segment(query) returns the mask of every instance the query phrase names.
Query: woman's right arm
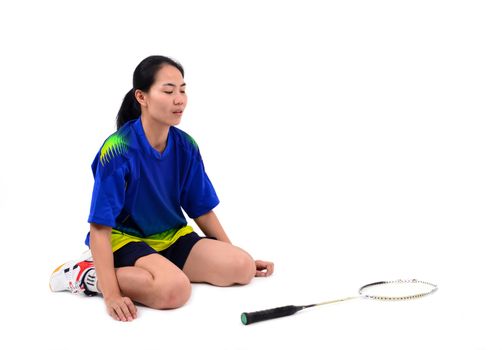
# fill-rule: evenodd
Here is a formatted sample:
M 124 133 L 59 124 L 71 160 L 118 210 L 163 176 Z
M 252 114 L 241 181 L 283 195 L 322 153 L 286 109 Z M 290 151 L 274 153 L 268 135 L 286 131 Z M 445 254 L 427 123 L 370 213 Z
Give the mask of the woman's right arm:
M 114 319 L 124 321 L 131 321 L 136 318 L 137 312 L 136 308 L 130 298 L 122 296 L 115 272 L 111 242 L 111 234 L 112 228 L 107 226 L 99 225 L 91 223 L 90 230 L 90 246 L 93 258 L 97 276 L 99 288 L 103 296 L 108 312 Z

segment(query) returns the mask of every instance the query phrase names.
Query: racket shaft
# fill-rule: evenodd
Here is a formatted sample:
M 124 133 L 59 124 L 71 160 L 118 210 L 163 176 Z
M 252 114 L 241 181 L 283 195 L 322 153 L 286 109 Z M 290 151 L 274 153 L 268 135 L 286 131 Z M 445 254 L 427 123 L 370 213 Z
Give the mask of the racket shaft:
M 247 325 L 253 323 L 271 319 L 283 317 L 292 315 L 304 308 L 301 306 L 289 305 L 286 306 L 264 310 L 253 312 L 246 313 L 246 312 L 241 315 L 241 320 L 243 324 Z

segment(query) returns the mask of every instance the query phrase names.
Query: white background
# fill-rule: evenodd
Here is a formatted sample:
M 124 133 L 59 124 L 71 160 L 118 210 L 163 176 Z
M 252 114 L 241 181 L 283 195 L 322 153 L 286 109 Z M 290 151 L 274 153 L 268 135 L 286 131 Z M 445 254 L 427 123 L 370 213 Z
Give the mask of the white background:
M 502 349 L 499 332 L 501 315 L 500 244 L 494 240 L 501 231 L 502 166 L 501 162 L 502 12 L 498 1 L 179 1 L 104 2 L 30 1 L 4 2 L 0 7 L 0 93 L 2 104 L 0 139 L 1 290 L 3 330 L 0 340 L 1 348 L 80 349 L 98 348 L 137 349 L 163 348 L 224 349 L 327 348 L 444 349 Z M 269 279 L 255 279 L 249 286 L 224 288 L 195 284 L 189 304 L 173 312 L 139 308 L 139 318 L 131 323 L 117 323 L 106 314 L 102 298 L 76 297 L 67 293 L 51 293 L 47 287 L 49 274 L 58 265 L 82 253 L 93 181 L 90 165 L 103 140 L 114 131 L 115 117 L 124 94 L 132 87 L 132 71 L 144 57 L 154 54 L 169 55 L 184 64 L 189 102 L 180 127 L 196 139 L 222 204 L 215 210 L 232 240 L 258 258 L 276 262 L 276 274 Z M 356 300 L 301 312 L 292 317 L 246 326 L 240 325 L 239 313 L 290 304 L 312 303 L 354 294 L 362 283 L 399 278 L 419 278 L 439 284 L 439 291 L 431 297 L 406 303 L 384 303 Z

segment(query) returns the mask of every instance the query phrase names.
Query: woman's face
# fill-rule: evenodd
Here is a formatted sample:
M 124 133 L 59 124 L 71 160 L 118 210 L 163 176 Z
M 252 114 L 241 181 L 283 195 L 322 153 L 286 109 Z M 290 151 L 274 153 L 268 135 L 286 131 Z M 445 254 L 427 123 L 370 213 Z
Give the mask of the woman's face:
M 136 90 L 135 94 L 141 106 L 142 114 L 148 115 L 156 122 L 166 125 L 177 125 L 181 122 L 181 117 L 187 102 L 187 97 L 185 91 L 185 83 L 180 71 L 176 67 L 165 65 L 156 73 L 155 81 L 148 92 Z

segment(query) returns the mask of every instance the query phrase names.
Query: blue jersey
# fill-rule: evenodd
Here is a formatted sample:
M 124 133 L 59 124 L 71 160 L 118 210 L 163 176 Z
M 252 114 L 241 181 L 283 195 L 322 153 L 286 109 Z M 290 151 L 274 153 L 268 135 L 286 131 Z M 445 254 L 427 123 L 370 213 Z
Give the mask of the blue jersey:
M 193 219 L 212 210 L 220 201 L 205 171 L 199 149 L 195 141 L 186 133 L 175 127 L 170 126 L 165 150 L 161 153 L 150 145 L 144 132 L 140 118 L 128 122 L 106 140 L 92 163 L 92 168 L 95 180 L 88 222 L 108 226 L 118 231 L 137 237 L 147 237 L 169 231 L 173 232 L 188 225 L 181 208 Z M 90 243 L 88 234 L 86 244 Z

